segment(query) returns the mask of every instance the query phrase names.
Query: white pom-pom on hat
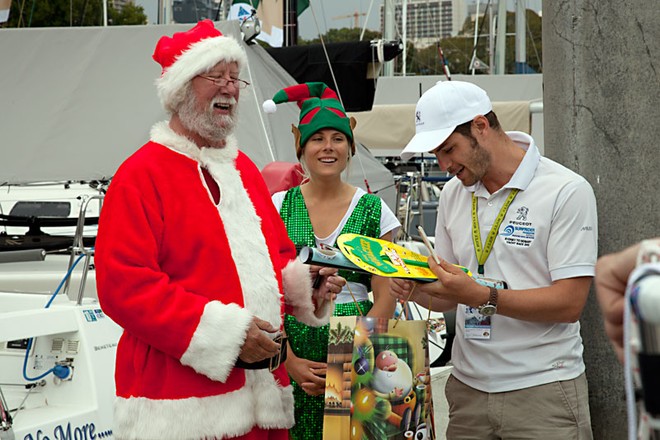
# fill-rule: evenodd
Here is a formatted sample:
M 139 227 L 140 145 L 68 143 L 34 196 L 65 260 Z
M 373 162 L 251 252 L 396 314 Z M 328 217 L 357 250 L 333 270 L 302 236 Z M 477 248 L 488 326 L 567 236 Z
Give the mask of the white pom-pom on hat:
M 275 103 L 272 99 L 267 99 L 269 100 L 264 101 L 262 105 L 262 107 L 265 113 L 275 113 L 277 109 L 277 105 Z

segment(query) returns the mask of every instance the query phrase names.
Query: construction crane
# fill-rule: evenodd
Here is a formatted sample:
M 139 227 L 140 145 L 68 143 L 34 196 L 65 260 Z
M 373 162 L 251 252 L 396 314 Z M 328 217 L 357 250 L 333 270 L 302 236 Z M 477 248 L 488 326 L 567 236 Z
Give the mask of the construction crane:
M 360 16 L 364 16 L 367 14 L 363 12 L 361 13 L 356 10 L 353 14 L 342 15 L 340 16 L 332 17 L 333 20 L 337 20 L 349 18 L 353 17 L 354 19 L 354 28 L 359 28 L 359 18 Z

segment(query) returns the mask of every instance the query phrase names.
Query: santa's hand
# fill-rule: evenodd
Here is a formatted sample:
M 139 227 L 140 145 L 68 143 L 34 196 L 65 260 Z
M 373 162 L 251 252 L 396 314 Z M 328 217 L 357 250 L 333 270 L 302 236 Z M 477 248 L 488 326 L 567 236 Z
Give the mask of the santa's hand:
M 334 300 L 339 292 L 341 292 L 343 287 L 346 283 L 345 279 L 337 274 L 337 268 L 321 267 L 317 273 L 317 277 L 321 277 L 319 282 L 314 284 L 319 286 L 313 290 L 313 296 L 320 302 Z
M 246 363 L 252 363 L 273 357 L 279 353 L 280 349 L 280 344 L 273 341 L 265 332 L 274 333 L 279 330 L 273 327 L 270 323 L 254 316 L 253 320 L 248 329 L 244 343 L 239 354 L 239 358 Z

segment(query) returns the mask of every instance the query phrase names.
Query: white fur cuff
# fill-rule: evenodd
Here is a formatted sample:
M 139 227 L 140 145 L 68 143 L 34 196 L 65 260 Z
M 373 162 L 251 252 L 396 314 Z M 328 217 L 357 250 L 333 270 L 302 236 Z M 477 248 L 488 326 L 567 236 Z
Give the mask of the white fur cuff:
M 247 331 L 252 321 L 252 316 L 250 312 L 234 303 L 224 304 L 217 301 L 211 301 L 206 306 L 197 328 L 186 351 L 180 359 L 181 363 L 191 367 L 197 372 L 217 381 L 224 382 L 227 378 L 234 366 L 246 337 Z
M 312 299 L 312 281 L 310 276 L 309 267 L 296 258 L 290 262 L 282 271 L 285 302 L 289 305 L 293 307 L 293 315 L 302 323 L 312 326 L 321 326 L 327 324 L 330 316 L 334 308 L 334 302 L 330 301 L 324 301 L 317 309 Z

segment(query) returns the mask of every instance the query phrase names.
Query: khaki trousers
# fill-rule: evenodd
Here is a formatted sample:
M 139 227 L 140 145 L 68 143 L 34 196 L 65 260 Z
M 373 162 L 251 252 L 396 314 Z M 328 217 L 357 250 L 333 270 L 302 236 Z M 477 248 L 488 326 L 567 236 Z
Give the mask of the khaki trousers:
M 544 440 L 593 440 L 588 401 L 588 388 L 585 373 L 575 379 L 550 383 L 525 389 L 496 393 L 485 393 L 472 388 L 461 382 L 452 375 L 448 379 L 445 390 L 446 397 L 449 405 L 449 425 L 446 432 L 448 440 L 511 440 L 515 439 Z

